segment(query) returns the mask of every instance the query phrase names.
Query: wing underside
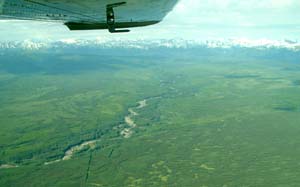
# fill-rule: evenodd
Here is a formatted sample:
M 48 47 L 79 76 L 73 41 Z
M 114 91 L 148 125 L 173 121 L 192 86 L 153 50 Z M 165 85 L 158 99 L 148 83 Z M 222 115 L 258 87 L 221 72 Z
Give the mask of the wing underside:
M 174 6 L 178 0 L 128 0 L 124 1 L 112 0 L 0 0 L 0 19 L 17 19 L 51 21 L 60 21 L 67 25 L 71 30 L 94 29 L 108 29 L 108 7 L 112 5 L 114 14 L 113 17 L 114 27 L 119 28 L 143 26 L 154 24 L 161 21 Z

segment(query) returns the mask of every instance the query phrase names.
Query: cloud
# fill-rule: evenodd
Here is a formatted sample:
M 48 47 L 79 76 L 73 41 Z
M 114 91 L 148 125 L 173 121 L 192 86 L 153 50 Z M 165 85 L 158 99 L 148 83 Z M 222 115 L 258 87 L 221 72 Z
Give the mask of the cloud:
M 295 8 L 300 6 L 300 2 L 297 0 L 249 0 L 245 1 L 237 0 L 186 0 L 182 0 L 178 5 L 175 10 L 179 11 L 180 10 L 184 10 L 188 13 L 190 9 L 197 9 L 200 11 L 205 9 L 207 11 L 218 11 L 222 10 L 229 11 L 235 10 L 236 11 L 243 11 L 251 9 L 252 10 L 256 10 L 261 9 L 268 10 L 276 8 L 281 10 L 294 7 Z
M 246 1 L 236 0 L 183 0 L 175 7 L 173 14 L 172 12 L 167 19 L 168 23 L 174 24 L 180 22 L 180 25 L 185 24 L 189 24 L 197 26 L 209 25 L 230 26 L 254 26 L 271 25 L 300 24 L 300 0 L 250 0 Z

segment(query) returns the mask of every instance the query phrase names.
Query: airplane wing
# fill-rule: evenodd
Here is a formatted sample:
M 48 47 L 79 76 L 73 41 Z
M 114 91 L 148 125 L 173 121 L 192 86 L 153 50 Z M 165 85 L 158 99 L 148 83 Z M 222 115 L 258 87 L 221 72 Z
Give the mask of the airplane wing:
M 123 28 L 145 26 L 154 24 L 160 22 L 174 6 L 178 0 L 0 0 L 0 19 L 16 19 L 29 20 L 52 21 L 59 21 L 63 23 L 71 30 L 107 29 L 111 32 L 127 32 L 130 30 L 118 30 L 116 29 Z

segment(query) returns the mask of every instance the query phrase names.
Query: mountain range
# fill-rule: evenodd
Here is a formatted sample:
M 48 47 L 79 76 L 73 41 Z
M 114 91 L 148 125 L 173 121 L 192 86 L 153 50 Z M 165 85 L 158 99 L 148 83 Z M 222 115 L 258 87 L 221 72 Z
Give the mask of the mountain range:
M 63 39 L 55 41 L 51 40 L 36 41 L 30 40 L 18 41 L 0 42 L 0 50 L 7 49 L 13 49 L 36 50 L 46 49 L 69 48 L 75 48 L 88 47 L 108 49 L 119 48 L 129 48 L 145 50 L 156 48 L 172 48 L 177 49 L 200 48 L 198 47 L 205 48 L 245 48 L 268 49 L 272 48 L 281 49 L 286 49 L 294 51 L 300 51 L 300 41 L 287 39 L 283 40 L 269 40 L 267 39 L 253 40 L 241 38 L 231 39 L 202 40 L 169 39 L 165 39 L 149 40 L 145 39 L 127 40 L 115 38 L 97 38 L 93 40 L 87 40 L 67 39 Z

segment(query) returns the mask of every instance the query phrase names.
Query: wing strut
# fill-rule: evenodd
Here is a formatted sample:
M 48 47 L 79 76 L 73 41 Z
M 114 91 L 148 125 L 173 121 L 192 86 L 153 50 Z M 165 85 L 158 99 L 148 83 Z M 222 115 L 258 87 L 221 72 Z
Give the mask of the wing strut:
M 106 7 L 107 23 L 108 29 L 110 33 L 115 33 L 126 32 L 130 32 L 130 30 L 126 29 L 120 30 L 116 30 L 115 23 L 115 17 L 114 8 L 117 7 L 121 6 L 126 4 L 126 2 L 118 2 L 120 3 L 108 4 Z

